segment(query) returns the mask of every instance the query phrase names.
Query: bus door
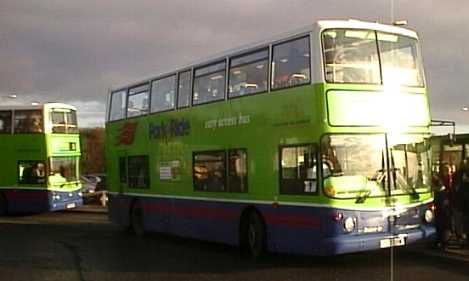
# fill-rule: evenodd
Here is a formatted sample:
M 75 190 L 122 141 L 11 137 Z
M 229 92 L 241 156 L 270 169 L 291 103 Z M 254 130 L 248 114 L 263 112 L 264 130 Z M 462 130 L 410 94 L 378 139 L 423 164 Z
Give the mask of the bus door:
M 462 144 L 458 144 L 452 145 L 445 144 L 442 149 L 440 157 L 441 157 L 440 162 L 441 163 L 448 163 L 451 169 L 451 172 L 457 172 L 455 171 L 461 168 L 460 166 L 463 161 L 464 157 L 463 152 L 463 146 Z M 466 153 L 467 155 L 467 150 Z
M 117 169 L 119 181 L 118 182 L 118 193 L 119 195 L 123 195 L 127 190 L 128 182 L 128 173 L 127 152 L 125 151 L 121 151 L 117 153 L 118 161 L 118 165 Z

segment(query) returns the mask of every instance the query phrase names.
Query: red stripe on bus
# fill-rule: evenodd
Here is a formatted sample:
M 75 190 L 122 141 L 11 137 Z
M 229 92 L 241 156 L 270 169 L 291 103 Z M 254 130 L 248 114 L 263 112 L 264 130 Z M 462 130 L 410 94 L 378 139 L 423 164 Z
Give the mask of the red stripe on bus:
M 238 218 L 238 212 L 221 208 L 205 207 L 179 206 L 174 206 L 169 203 L 145 203 L 144 208 L 145 211 L 156 213 L 163 213 L 176 215 L 180 216 L 184 216 L 197 219 L 213 219 L 230 220 L 234 220 Z
M 207 219 L 230 220 L 237 220 L 240 216 L 240 212 L 236 210 L 229 210 L 224 208 L 214 207 L 195 207 L 184 205 L 186 206 L 175 206 L 175 204 L 168 202 L 143 202 L 143 208 L 145 212 L 152 213 L 156 213 L 189 217 L 195 219 Z M 267 213 L 264 216 L 265 222 L 269 225 L 277 225 L 304 228 L 312 228 L 316 229 L 320 227 L 320 218 L 313 216 L 308 216 L 295 214 Z M 113 206 L 119 208 L 125 208 L 129 205 L 122 202 L 118 202 L 117 200 L 113 202 Z
M 315 228 L 320 228 L 320 219 L 316 217 L 310 216 L 301 216 L 293 214 L 280 214 L 276 213 L 276 214 L 269 213 L 264 216 L 265 220 L 267 224 L 274 225 L 282 225 L 294 227 Z
M 5 193 L 8 200 L 30 200 L 45 199 L 49 198 L 47 192 L 37 191 L 7 191 Z

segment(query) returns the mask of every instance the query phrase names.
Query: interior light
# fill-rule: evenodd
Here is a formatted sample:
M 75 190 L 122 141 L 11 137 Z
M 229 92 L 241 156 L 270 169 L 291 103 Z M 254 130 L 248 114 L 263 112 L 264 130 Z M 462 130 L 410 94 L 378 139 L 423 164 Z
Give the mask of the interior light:
M 224 78 L 223 77 L 223 75 L 218 75 L 214 76 L 210 78 L 212 80 L 216 80 Z
M 327 33 L 326 31 L 324 35 L 329 37 L 333 38 L 333 39 L 337 37 L 337 32 L 333 31 L 328 31 Z
M 284 63 L 288 62 L 288 59 L 286 58 L 282 58 L 284 59 L 280 59 L 280 62 Z
M 304 74 L 295 73 L 290 77 L 295 78 L 302 79 L 306 79 L 306 75 Z
M 233 71 L 234 76 L 235 75 L 237 75 L 241 74 L 241 71 L 240 70 L 237 70 Z
M 463 111 L 469 111 L 469 107 L 465 106 L 460 109 Z
M 257 69 L 261 69 L 265 67 L 264 66 L 263 64 L 260 64 L 256 66 Z
M 345 37 L 350 38 L 369 39 L 375 39 L 374 31 L 369 30 L 371 31 L 352 30 L 346 30 L 345 35 Z
M 252 83 L 247 83 L 243 86 L 246 88 L 256 88 L 257 90 L 258 86 L 259 85 Z
M 393 43 L 398 42 L 398 36 L 393 34 L 382 33 L 378 33 L 378 41 L 395 42 Z

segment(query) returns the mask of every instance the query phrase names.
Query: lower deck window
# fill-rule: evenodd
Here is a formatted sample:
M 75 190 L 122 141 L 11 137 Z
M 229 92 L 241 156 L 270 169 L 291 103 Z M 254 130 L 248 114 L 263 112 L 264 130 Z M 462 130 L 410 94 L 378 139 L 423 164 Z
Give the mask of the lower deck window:
M 194 153 L 193 162 L 193 170 L 194 186 L 195 190 L 204 191 L 225 191 L 226 179 L 226 168 L 225 151 L 214 151 L 210 152 L 200 152 Z
M 45 163 L 41 161 L 20 161 L 18 164 L 18 180 L 19 184 L 44 184 L 46 181 Z
M 315 145 L 302 145 L 300 146 L 296 146 L 282 147 L 280 155 L 280 194 L 309 194 L 317 192 L 317 150 Z
M 230 192 L 247 192 L 247 155 L 246 150 L 242 149 L 234 149 L 228 151 L 228 172 L 229 170 L 228 177 L 228 187 Z
M 247 153 L 245 149 L 231 149 L 227 151 L 219 151 L 195 152 L 193 156 L 193 171 L 194 189 L 198 191 L 234 192 L 248 192 L 247 169 Z
M 128 171 L 127 169 L 128 183 L 128 188 L 150 188 L 149 177 L 149 165 L 148 156 L 129 156 L 127 163 Z

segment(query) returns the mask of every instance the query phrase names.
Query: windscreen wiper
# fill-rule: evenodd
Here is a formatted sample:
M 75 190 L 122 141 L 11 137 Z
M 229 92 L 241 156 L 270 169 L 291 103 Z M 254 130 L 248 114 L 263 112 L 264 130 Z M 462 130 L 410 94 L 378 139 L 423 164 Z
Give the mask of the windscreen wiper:
M 356 199 L 355 203 L 358 204 L 364 203 L 369 196 L 370 196 L 371 192 L 371 190 L 367 189 L 369 190 L 365 190 L 363 194 L 360 193 L 356 198 Z

